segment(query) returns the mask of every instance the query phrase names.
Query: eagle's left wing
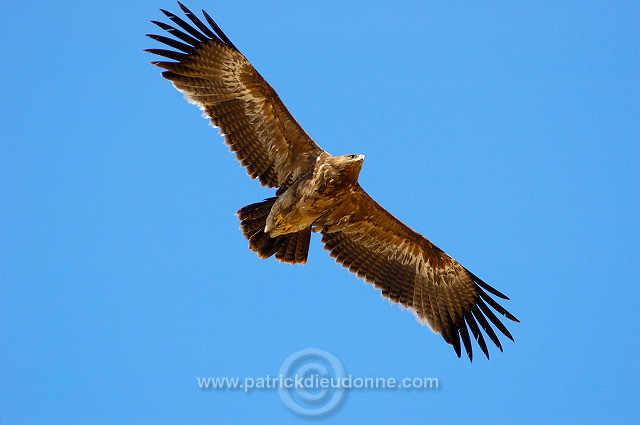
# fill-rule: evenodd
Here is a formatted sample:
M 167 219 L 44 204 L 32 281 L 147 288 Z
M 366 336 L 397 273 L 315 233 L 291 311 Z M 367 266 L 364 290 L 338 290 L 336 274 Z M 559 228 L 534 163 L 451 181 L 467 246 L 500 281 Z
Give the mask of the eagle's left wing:
M 414 311 L 420 321 L 442 335 L 446 342 L 452 344 L 459 358 L 461 354 L 461 340 L 471 361 L 473 352 L 469 329 L 485 355 L 490 356 L 480 327 L 502 352 L 502 346 L 491 324 L 512 341 L 513 337 L 491 309 L 511 320 L 518 321 L 514 316 L 496 302 L 489 294 L 505 299 L 509 298 L 484 282 L 424 237 L 402 223 L 373 200 L 358 184 L 343 203 L 333 211 L 316 222 L 314 230 L 322 232 L 322 241 L 332 257 L 338 262 L 382 291 L 383 296 Z
M 238 50 L 207 13 L 203 11 L 208 26 L 182 4 L 177 2 L 191 23 L 189 23 L 169 11 L 161 10 L 175 25 L 152 21 L 177 39 L 151 34 L 147 35 L 173 49 L 147 49 L 146 51 L 173 60 L 151 62 L 164 70 L 163 75 L 191 102 L 201 107 L 206 115 L 225 137 L 225 141 L 252 178 L 258 178 L 261 183 L 269 187 L 286 188 L 313 167 L 318 156 L 324 152 L 303 129 L 287 109 L 275 91 Z

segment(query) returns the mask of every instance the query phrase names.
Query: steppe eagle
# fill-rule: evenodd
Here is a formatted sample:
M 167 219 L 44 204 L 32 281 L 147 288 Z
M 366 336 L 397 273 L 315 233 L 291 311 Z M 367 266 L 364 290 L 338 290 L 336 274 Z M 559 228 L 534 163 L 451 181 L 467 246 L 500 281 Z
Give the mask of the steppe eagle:
M 252 179 L 258 178 L 262 185 L 277 189 L 274 197 L 242 208 L 237 212 L 243 234 L 249 241 L 249 247 L 261 258 L 275 257 L 279 261 L 294 264 L 307 262 L 311 231 L 321 233 L 324 246 L 339 263 L 381 291 L 383 296 L 413 311 L 421 323 L 426 324 L 454 347 L 457 357 L 461 357 L 461 340 L 470 360 L 474 358 L 470 333 L 488 359 L 489 354 L 482 330 L 502 352 L 502 346 L 492 325 L 512 341 L 512 335 L 491 309 L 513 321 L 519 321 L 490 296 L 509 299 L 472 273 L 424 237 L 401 222 L 383 208 L 362 189 L 357 180 L 365 157 L 358 154 L 332 156 L 317 145 L 292 116 L 274 90 L 239 51 L 208 14 L 203 11 L 206 24 L 182 4 L 178 3 L 190 23 L 170 12 L 161 10 L 174 24 L 151 21 L 175 38 L 149 34 L 151 38 L 173 49 L 148 49 L 147 52 L 172 60 L 151 62 L 164 70 L 162 76 L 170 81 L 188 100 L 201 108 L 214 126 L 219 128 L 226 142 Z

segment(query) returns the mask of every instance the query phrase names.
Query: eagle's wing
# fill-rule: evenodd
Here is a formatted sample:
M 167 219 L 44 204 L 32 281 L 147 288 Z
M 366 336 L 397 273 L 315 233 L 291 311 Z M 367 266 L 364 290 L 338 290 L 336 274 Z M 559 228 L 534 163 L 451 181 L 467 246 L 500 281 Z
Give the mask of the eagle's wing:
M 166 70 L 163 74 L 191 102 L 199 106 L 214 125 L 220 128 L 226 142 L 252 178 L 259 178 L 261 184 L 271 187 L 286 188 L 312 166 L 315 160 L 323 151 L 307 134 L 289 112 L 274 90 L 237 49 L 207 13 L 202 11 L 210 28 L 184 6 L 178 3 L 192 25 L 168 11 L 161 10 L 178 28 L 159 22 L 154 23 L 171 34 L 177 39 L 156 35 L 147 35 L 177 50 L 151 49 L 145 51 L 174 60 L 151 62 Z
M 481 280 L 423 236 L 413 231 L 380 206 L 358 185 L 346 200 L 330 213 L 316 221 L 315 230 L 322 232 L 322 241 L 332 257 L 338 262 L 382 291 L 383 296 L 413 310 L 421 322 L 428 324 L 433 331 L 442 335 L 447 343 L 452 344 L 459 358 L 461 354 L 461 340 L 470 359 L 472 359 L 472 347 L 469 329 L 485 355 L 490 357 L 480 327 L 501 351 L 501 345 L 492 324 L 503 334 L 513 340 L 512 336 L 491 309 L 513 321 L 518 321 L 514 316 L 496 302 L 488 293 L 504 299 L 508 298 Z

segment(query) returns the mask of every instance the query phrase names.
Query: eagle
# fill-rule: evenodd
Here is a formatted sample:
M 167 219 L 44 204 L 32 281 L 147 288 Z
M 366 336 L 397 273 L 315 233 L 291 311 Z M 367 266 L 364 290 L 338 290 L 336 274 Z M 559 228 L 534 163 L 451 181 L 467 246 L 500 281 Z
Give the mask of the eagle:
M 172 36 L 146 34 L 171 49 L 148 49 L 144 51 L 169 59 L 151 62 L 165 71 L 161 74 L 192 103 L 200 107 L 213 126 L 218 128 L 226 143 L 252 179 L 258 179 L 262 186 L 276 189 L 274 196 L 237 210 L 241 230 L 251 249 L 262 259 L 274 256 L 277 261 L 293 264 L 307 263 L 311 232 L 320 232 L 324 247 L 337 262 L 381 291 L 382 296 L 411 310 L 419 321 L 444 338 L 460 358 L 463 345 L 469 359 L 474 360 L 471 335 L 487 358 L 489 353 L 483 332 L 502 351 L 502 346 L 494 327 L 513 342 L 513 337 L 495 313 L 514 321 L 519 321 L 491 296 L 507 300 L 506 296 L 476 276 L 426 238 L 398 220 L 367 194 L 358 182 L 365 156 L 361 154 L 331 155 L 315 143 L 287 109 L 277 94 L 206 12 L 202 11 L 206 23 L 179 2 L 178 4 L 188 21 L 168 11 L 159 9 L 173 24 L 150 21 Z

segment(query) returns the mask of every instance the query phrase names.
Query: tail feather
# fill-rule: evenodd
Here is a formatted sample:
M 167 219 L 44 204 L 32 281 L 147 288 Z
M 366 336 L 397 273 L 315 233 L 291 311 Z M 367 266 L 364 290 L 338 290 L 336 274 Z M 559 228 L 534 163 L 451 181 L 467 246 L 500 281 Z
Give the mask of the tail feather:
M 264 218 L 265 221 L 273 205 L 277 199 L 277 197 L 272 197 L 264 200 L 264 201 L 248 205 L 238 210 L 237 215 L 239 219 L 243 221 L 248 220 L 254 220 Z
M 244 207 L 237 211 L 237 215 L 241 222 L 240 227 L 244 235 L 249 241 L 249 248 L 253 251 L 257 253 L 259 257 L 265 259 L 270 257 L 275 254 L 275 257 L 278 261 L 293 264 L 300 263 L 304 264 L 307 260 L 311 231 L 311 226 L 305 229 L 295 233 L 282 235 L 272 238 L 264 232 L 266 220 L 277 197 L 266 199 L 262 202 L 252 204 Z
M 310 227 L 293 234 L 279 236 L 276 240 L 279 238 L 283 238 L 275 254 L 276 259 L 280 261 L 292 264 L 301 263 L 306 263 L 307 259 L 311 233 L 311 227 Z

